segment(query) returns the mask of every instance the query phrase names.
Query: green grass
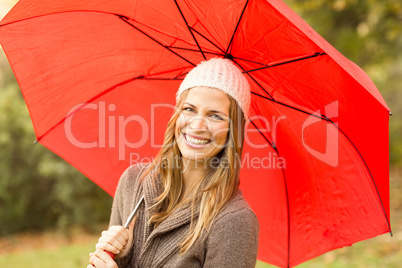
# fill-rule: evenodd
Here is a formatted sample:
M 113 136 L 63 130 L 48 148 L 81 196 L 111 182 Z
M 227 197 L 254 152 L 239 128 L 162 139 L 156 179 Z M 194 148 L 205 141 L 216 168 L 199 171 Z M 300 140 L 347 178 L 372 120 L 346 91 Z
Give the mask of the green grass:
M 397 268 L 401 267 L 402 259 L 402 248 L 401 244 L 402 236 L 402 232 L 391 238 L 388 234 L 366 241 L 360 242 L 350 247 L 347 247 L 330 252 L 298 266 L 302 268 Z M 27 267 L 34 268 L 51 268 L 55 267 L 62 268 L 80 268 L 85 267 L 88 263 L 88 255 L 94 248 L 94 242 L 85 242 L 87 243 L 64 245 L 49 249 L 36 249 L 0 255 L 0 268 L 23 268 Z M 271 268 L 276 267 L 258 261 L 256 268 Z
M 70 236 L 47 233 L 36 236 L 20 236 L 12 237 L 0 239 L 0 247 L 3 249 L 0 252 L 0 268 L 51 268 L 55 267 L 62 268 L 80 268 L 88 266 L 89 253 L 93 251 L 98 236 L 85 234 L 86 233 L 78 231 L 72 233 Z M 391 237 L 387 234 L 354 244 L 350 247 L 346 247 L 332 251 L 307 262 L 296 267 L 301 268 L 398 268 L 402 266 L 402 169 L 391 170 L 391 225 L 395 236 Z M 256 268 L 271 268 L 276 267 L 258 261 Z
M 94 243 L 89 243 L 91 244 L 62 246 L 52 249 L 42 249 L 16 253 L 12 253 L 5 255 L 0 255 L 0 267 L 5 268 L 23 268 L 27 267 L 32 268 L 49 268 L 53 267 L 62 268 L 82 268 L 88 266 L 88 254 L 94 250 Z
M 299 268 L 400 268 L 402 263 L 402 232 L 398 232 L 392 237 L 388 234 L 381 235 L 381 236 L 357 243 L 349 247 L 346 247 L 329 252 L 304 263 L 297 266 Z M 268 265 L 262 262 L 258 262 L 255 268 L 272 268 L 277 266 Z

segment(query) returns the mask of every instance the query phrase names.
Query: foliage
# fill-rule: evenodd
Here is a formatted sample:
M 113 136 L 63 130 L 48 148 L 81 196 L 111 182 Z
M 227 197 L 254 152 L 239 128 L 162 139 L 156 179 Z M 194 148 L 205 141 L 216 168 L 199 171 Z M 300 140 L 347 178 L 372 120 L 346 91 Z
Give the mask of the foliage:
M 91 222 L 105 222 L 109 217 L 111 198 L 99 188 L 80 173 L 54 154 L 39 144 L 33 145 L 35 136 L 25 103 L 11 72 L 11 71 L 3 57 L 0 62 L 3 71 L 0 86 L 0 124 L 1 128 L 0 135 L 0 215 L 0 235 L 29 230 L 42 230 L 48 228 L 65 228 L 71 225 L 79 225 L 91 228 Z
M 365 70 L 377 86 L 391 110 L 393 115 L 390 119 L 390 164 L 402 166 L 402 142 L 400 138 L 402 131 L 402 91 L 400 87 L 402 83 L 402 2 L 398 0 L 284 0 L 289 6 L 340 52 Z
M 0 52 L 0 227 L 0 235 L 29 230 L 42 230 L 48 228 L 66 228 L 71 225 L 79 225 L 89 228 L 96 222 L 106 221 L 110 213 L 111 198 L 68 164 L 39 144 L 33 145 L 35 137 L 27 109 L 4 54 Z M 390 165 L 402 165 L 402 142 L 400 138 L 402 131 L 402 91 L 399 87 L 402 83 L 402 4 L 400 0 L 284 0 L 288 5 L 345 56 L 355 62 L 364 69 L 375 82 L 395 116 L 390 118 Z

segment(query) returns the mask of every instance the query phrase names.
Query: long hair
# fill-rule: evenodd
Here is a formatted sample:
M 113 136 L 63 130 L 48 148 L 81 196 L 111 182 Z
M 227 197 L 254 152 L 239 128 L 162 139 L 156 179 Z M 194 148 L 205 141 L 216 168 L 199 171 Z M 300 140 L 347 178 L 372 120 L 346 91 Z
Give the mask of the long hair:
M 214 165 L 207 165 L 207 175 L 203 179 L 196 182 L 193 189 L 191 197 L 180 203 L 180 199 L 183 192 L 184 184 L 182 176 L 182 159 L 180 151 L 176 141 L 176 135 L 175 130 L 176 122 L 180 116 L 184 101 L 188 95 L 189 89 L 181 94 L 176 106 L 176 109 L 167 126 L 162 147 L 155 159 L 143 175 L 142 179 L 155 169 L 158 171 L 153 174 L 160 174 L 163 185 L 163 192 L 155 199 L 156 203 L 149 209 L 152 211 L 149 223 L 156 227 L 168 217 L 176 207 L 188 202 L 191 203 L 192 213 L 189 231 L 183 242 L 179 244 L 180 249 L 180 253 L 185 253 L 194 243 L 200 236 L 204 230 L 208 231 L 213 221 L 218 214 L 235 195 L 239 186 L 239 176 L 241 165 L 241 158 L 244 139 L 244 132 L 245 120 L 243 112 L 234 99 L 228 95 L 230 101 L 229 114 L 229 128 L 227 141 L 224 147 L 215 157 Z M 195 215 L 197 205 L 199 208 L 199 214 Z

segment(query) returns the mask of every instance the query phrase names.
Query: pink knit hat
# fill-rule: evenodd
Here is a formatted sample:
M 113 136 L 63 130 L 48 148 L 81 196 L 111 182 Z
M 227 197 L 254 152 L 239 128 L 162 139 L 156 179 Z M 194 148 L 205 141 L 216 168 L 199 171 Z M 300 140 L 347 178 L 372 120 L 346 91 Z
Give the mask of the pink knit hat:
M 241 108 L 247 120 L 248 116 L 251 97 L 250 90 L 250 86 L 247 80 L 238 67 L 230 60 L 222 58 L 213 58 L 207 61 L 204 61 L 199 64 L 188 73 L 179 88 L 176 94 L 176 103 L 178 100 L 180 95 L 186 90 L 198 86 L 203 86 L 220 89 L 221 90 L 233 97 Z

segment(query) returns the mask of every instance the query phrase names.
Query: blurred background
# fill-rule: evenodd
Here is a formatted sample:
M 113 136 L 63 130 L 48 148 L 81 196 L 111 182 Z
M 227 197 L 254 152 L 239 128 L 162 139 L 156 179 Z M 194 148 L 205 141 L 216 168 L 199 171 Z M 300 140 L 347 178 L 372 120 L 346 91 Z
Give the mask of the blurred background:
M 29 114 L 12 71 L 2 49 L 0 49 L 0 249 L 0 267 L 26 267 L 28 262 L 30 267 L 75 267 L 87 267 L 89 252 L 93 251 L 101 230 L 107 227 L 112 198 L 62 159 L 39 144 L 33 145 L 35 135 Z M 377 86 L 394 115 L 390 119 L 390 182 L 391 204 L 391 224 L 394 236 L 387 234 L 340 249 L 325 254 L 300 266 L 301 267 L 400 267 L 402 260 L 402 118 L 402 0 L 284 0 L 288 5 L 339 51 L 365 70 Z M 17 1 L 11 0 L 0 0 L 0 20 Z M 257 267 L 273 267 L 258 262 Z

